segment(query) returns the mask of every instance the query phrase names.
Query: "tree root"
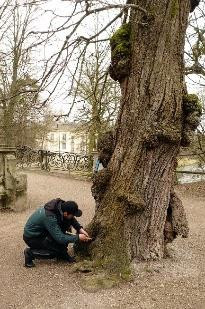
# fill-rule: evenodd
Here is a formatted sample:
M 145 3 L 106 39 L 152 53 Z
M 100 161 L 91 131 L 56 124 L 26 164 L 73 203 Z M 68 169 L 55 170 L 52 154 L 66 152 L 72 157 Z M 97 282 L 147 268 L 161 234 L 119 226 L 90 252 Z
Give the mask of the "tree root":
M 95 274 L 91 274 L 87 275 L 82 279 L 80 284 L 82 288 L 88 292 L 97 292 L 98 290 L 107 289 L 117 286 L 123 281 L 123 278 L 115 276 L 111 276 L 108 274 L 101 272 L 102 273 Z

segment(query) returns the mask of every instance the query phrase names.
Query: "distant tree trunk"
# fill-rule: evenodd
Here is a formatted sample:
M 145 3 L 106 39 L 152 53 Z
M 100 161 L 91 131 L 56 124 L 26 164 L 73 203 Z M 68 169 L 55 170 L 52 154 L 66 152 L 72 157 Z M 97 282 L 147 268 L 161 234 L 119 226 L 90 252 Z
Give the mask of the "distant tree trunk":
M 14 146 L 14 139 L 15 141 L 14 135 L 16 132 L 15 133 L 14 117 L 15 109 L 18 98 L 18 92 L 17 83 L 19 64 L 19 60 L 20 56 L 19 53 L 17 45 L 16 47 L 17 42 L 15 36 L 14 39 L 14 47 L 13 51 L 12 68 L 12 81 L 8 95 L 9 98 L 4 111 L 4 123 L 6 139 L 5 138 L 6 145 L 13 146 Z
M 131 18 L 131 66 L 127 76 L 119 79 L 122 91 L 121 105 L 115 133 L 108 133 L 101 146 L 101 159 L 105 168 L 95 175 L 92 191 L 96 201 L 96 213 L 89 227 L 94 240 L 88 247 L 88 252 L 93 258 L 112 271 L 127 272 L 130 261 L 135 258 L 139 260 L 159 259 L 164 256 L 165 232 L 168 213 L 175 214 L 175 222 L 177 218 L 177 213 L 183 213 L 183 224 L 179 223 L 177 234 L 181 234 L 186 238 L 188 231 L 187 224 L 182 204 L 173 191 L 173 185 L 172 181 L 184 128 L 184 118 L 182 102 L 184 91 L 184 44 L 190 6 L 190 1 L 166 0 L 162 1 L 154 0 L 136 0 L 131 2 L 147 9 L 147 16 L 138 11 L 132 11 Z M 171 216 L 171 222 L 172 228 L 174 223 Z
M 93 101 L 92 108 L 91 123 L 89 129 L 88 141 L 89 145 L 88 144 L 89 154 L 90 154 L 94 151 L 92 150 L 96 150 L 97 144 L 97 140 L 100 135 L 101 135 L 102 127 L 102 119 L 100 119 L 100 114 L 99 116 L 100 111 L 98 110 L 98 106 L 95 101 L 94 103 Z
M 96 151 L 96 133 L 94 129 L 92 128 L 90 128 L 88 135 L 88 153 L 91 154 L 95 149 Z
M 4 116 L 4 120 L 5 138 L 5 144 L 8 146 L 14 146 L 14 133 L 15 135 L 14 126 L 14 118 L 13 111 L 9 106 L 7 110 L 5 111 Z

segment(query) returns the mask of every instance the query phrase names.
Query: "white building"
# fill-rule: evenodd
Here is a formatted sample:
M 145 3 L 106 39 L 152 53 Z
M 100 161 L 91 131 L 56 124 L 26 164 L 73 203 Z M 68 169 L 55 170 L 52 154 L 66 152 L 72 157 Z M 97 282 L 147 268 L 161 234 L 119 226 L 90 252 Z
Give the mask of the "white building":
M 76 124 L 72 123 L 68 124 L 60 123 L 55 123 L 48 134 L 47 138 L 44 144 L 44 149 L 47 150 L 54 152 L 69 152 L 82 154 L 86 154 L 87 152 L 87 135 L 85 131 L 80 130 L 78 126 Z

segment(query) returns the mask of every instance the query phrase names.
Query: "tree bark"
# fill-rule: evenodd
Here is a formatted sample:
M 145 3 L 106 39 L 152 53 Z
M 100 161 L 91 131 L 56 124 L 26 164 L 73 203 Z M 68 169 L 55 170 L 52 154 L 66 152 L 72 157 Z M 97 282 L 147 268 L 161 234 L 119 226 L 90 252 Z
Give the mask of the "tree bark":
M 164 233 L 171 193 L 173 186 L 172 180 L 176 165 L 176 158 L 179 152 L 183 128 L 183 112 L 182 99 L 184 92 L 184 44 L 190 6 L 190 1 L 166 0 L 162 1 L 154 0 L 134 0 L 133 3 L 146 9 L 148 13 L 146 16 L 141 12 L 133 10 L 131 14 L 131 57 L 130 70 L 127 77 L 120 81 L 122 93 L 122 99 L 115 132 L 112 136 L 113 142 L 107 144 L 108 156 L 104 170 L 95 175 L 92 191 L 96 201 L 96 213 L 89 227 L 91 233 L 94 240 L 90 244 L 87 249 L 92 258 L 110 270 L 116 272 L 128 272 L 130 260 L 136 259 L 140 260 L 157 259 L 163 258 L 165 240 Z M 187 233 L 186 217 L 183 222 Z M 182 234 L 182 230 L 178 227 L 178 234 Z M 183 205 L 181 209 L 184 217 Z

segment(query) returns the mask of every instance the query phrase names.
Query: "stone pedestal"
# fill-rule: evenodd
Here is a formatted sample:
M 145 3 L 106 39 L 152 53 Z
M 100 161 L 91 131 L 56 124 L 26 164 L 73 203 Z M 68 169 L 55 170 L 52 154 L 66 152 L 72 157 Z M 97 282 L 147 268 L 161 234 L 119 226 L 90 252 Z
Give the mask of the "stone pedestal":
M 27 201 L 27 178 L 25 174 L 16 174 L 16 163 L 15 148 L 2 145 L 0 145 L 0 210 L 7 210 L 20 211 L 26 209 L 28 204 Z

